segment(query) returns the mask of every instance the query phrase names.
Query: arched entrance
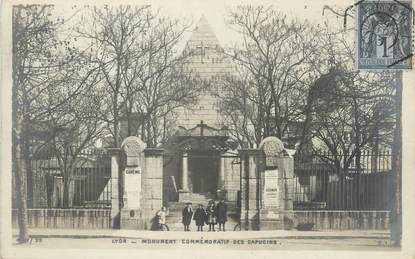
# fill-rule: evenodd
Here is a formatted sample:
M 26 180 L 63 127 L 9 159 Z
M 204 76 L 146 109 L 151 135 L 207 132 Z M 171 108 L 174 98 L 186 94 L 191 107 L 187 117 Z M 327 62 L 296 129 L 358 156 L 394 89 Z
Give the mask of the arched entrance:
M 227 128 L 218 129 L 212 128 L 202 122 L 195 127 L 187 130 L 181 126 L 174 136 L 172 136 L 169 142 L 169 146 L 173 152 L 168 155 L 171 159 L 165 163 L 171 161 L 168 168 L 165 172 L 164 176 L 166 180 L 164 192 L 167 196 L 166 199 L 172 201 L 174 193 L 168 184 L 170 182 L 178 195 L 178 200 L 183 201 L 202 196 L 196 194 L 210 194 L 204 197 L 216 198 L 216 194 L 225 189 L 225 162 L 224 158 L 225 152 L 231 148 L 228 139 Z

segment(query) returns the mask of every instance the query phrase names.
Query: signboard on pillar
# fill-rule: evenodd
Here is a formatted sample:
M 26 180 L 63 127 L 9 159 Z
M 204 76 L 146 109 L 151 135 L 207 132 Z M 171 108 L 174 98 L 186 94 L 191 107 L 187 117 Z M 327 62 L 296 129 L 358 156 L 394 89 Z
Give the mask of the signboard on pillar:
M 141 191 L 141 176 L 142 176 L 140 167 L 136 167 L 134 168 L 126 168 L 124 171 L 124 188 L 125 192 L 124 199 L 124 208 L 133 209 L 139 209 L 141 204 L 140 205 Z
M 279 200 L 278 179 L 278 169 L 273 169 L 275 170 L 265 170 L 264 175 L 263 197 L 263 205 L 265 209 L 277 209 L 279 205 Z

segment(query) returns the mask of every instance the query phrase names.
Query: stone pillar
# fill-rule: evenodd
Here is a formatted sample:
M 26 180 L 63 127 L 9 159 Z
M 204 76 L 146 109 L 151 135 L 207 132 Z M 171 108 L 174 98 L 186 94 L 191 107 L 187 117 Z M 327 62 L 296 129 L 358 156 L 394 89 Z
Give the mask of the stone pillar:
M 218 174 L 217 193 L 217 197 L 220 201 L 220 199 L 225 199 L 226 197 L 225 178 L 225 158 L 223 153 L 221 153 L 219 159 Z
M 146 144 L 137 137 L 133 136 L 129 136 L 123 141 L 120 148 L 124 151 L 126 164 L 122 174 L 123 176 L 123 206 L 121 210 L 120 228 L 125 229 L 143 229 L 143 208 L 142 175 L 144 171 L 145 162 L 144 159 L 144 151 Z
M 264 162 L 265 162 L 263 174 L 261 176 L 260 192 L 262 195 L 261 199 L 260 220 L 260 224 L 261 230 L 288 229 L 292 228 L 294 224 L 293 213 L 293 184 L 294 172 L 293 157 L 288 154 L 284 148 L 283 143 L 277 137 L 266 137 L 261 143 L 259 147 L 265 157 Z
M 241 230 L 260 230 L 259 212 L 261 199 L 259 189 L 259 179 L 260 175 L 263 170 L 263 158 L 262 151 L 257 149 L 243 149 L 239 151 L 241 162 Z
M 278 159 L 279 169 L 280 167 L 279 174 L 279 183 L 278 187 L 280 190 L 281 195 L 280 200 L 281 207 L 280 208 L 280 213 L 283 217 L 284 221 L 283 229 L 292 229 L 296 223 L 294 220 L 293 204 L 294 184 L 294 158 L 287 154 L 285 154 Z
M 189 178 L 188 171 L 188 154 L 185 150 L 183 153 L 182 160 L 181 183 L 181 189 L 178 191 L 179 195 L 179 202 L 184 202 L 189 200 L 190 194 L 188 182 L 188 176 Z
M 142 185 L 143 193 L 143 225 L 144 229 L 150 229 L 151 225 L 151 220 L 154 216 L 158 210 L 160 210 L 163 205 L 163 154 L 164 150 L 160 148 L 148 148 L 144 150 L 145 160 L 145 169 L 143 173 L 143 187 Z
M 185 152 L 183 152 L 182 161 L 182 167 L 181 184 L 181 189 L 184 191 L 189 191 L 188 184 L 188 154 Z
M 225 188 L 225 157 L 224 159 L 223 155 L 222 153 L 219 159 L 219 168 L 218 185 L 218 189 L 220 190 L 224 190 Z
M 116 229 L 120 228 L 120 214 L 122 206 L 122 196 L 123 192 L 122 187 L 122 179 L 120 176 L 120 160 L 121 150 L 118 148 L 111 148 L 107 150 L 111 157 L 111 227 Z

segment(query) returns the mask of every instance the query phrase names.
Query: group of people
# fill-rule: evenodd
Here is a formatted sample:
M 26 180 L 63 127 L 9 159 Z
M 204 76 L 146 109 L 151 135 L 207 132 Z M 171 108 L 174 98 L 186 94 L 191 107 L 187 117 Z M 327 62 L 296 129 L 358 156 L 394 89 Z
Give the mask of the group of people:
M 225 224 L 227 220 L 227 205 L 225 201 L 221 199 L 217 204 L 214 200 L 210 200 L 205 210 L 202 204 L 199 204 L 198 208 L 194 212 L 193 210 L 191 202 L 186 203 L 186 205 L 182 212 L 182 222 L 184 226 L 184 231 L 190 231 L 189 227 L 193 218 L 197 227 L 197 231 L 203 231 L 203 227 L 206 223 L 209 227 L 209 231 L 215 231 L 215 226 L 217 223 L 220 231 L 225 231 Z

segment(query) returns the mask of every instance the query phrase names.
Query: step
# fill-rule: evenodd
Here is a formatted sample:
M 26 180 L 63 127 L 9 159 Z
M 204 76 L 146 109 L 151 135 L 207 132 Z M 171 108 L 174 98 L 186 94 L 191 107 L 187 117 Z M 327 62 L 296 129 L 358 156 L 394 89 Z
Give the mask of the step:
M 166 222 L 168 226 L 170 231 L 183 231 L 183 225 L 181 221 L 181 217 L 175 217 L 169 218 L 171 217 L 166 217 Z M 238 221 L 231 217 L 228 217 L 228 219 L 225 225 L 225 230 L 228 231 L 233 231 L 234 228 L 237 223 L 238 225 Z M 190 230 L 192 231 L 196 231 L 197 229 L 197 225 L 196 227 L 195 223 L 193 219 L 190 225 Z M 204 231 L 206 231 L 209 229 L 208 225 L 204 225 Z M 215 229 L 217 232 L 218 228 L 218 224 L 215 225 Z
M 181 202 L 168 202 L 167 206 L 166 207 L 170 209 L 168 210 L 182 210 L 186 205 L 185 203 Z M 228 210 L 234 210 L 237 208 L 236 203 L 232 202 L 228 203 L 227 202 Z M 194 209 L 198 207 L 198 203 L 194 203 L 192 202 L 193 203 L 192 206 Z M 207 201 L 206 203 L 203 202 L 199 202 L 204 205 L 204 207 L 205 209 L 207 205 Z
M 168 213 L 167 218 L 168 216 L 173 217 L 175 216 L 180 217 L 182 216 L 182 209 L 178 210 L 174 210 L 170 209 L 168 211 L 169 215 Z M 237 209 L 232 209 L 228 208 L 227 214 L 230 215 L 236 214 L 237 213 Z
M 182 216 L 182 209 L 184 206 L 179 209 L 175 209 L 169 208 L 169 215 L 166 216 L 166 222 L 169 227 L 170 231 L 183 231 Z M 238 221 L 238 216 L 236 212 L 236 207 L 234 203 L 230 206 L 228 204 L 228 215 L 227 222 L 225 225 L 226 231 L 232 231 Z M 197 227 L 195 225 L 194 220 L 192 220 L 190 228 L 191 228 L 191 231 L 196 231 Z M 172 203 L 172 205 L 176 205 L 177 206 L 182 205 L 184 204 L 178 203 Z M 204 227 L 205 231 L 209 229 L 207 225 Z M 218 225 L 216 225 L 215 228 L 218 228 Z

